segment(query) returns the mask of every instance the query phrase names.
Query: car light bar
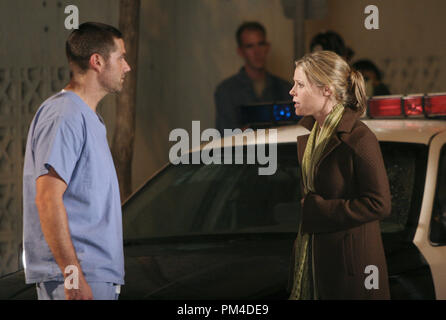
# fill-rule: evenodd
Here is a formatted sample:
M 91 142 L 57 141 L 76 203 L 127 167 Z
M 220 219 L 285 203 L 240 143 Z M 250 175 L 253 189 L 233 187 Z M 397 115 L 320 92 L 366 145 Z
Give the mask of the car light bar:
M 289 102 L 268 103 L 264 104 L 254 104 L 242 106 L 240 108 L 241 122 L 245 125 L 250 125 L 250 126 L 262 124 L 281 123 L 294 123 L 300 120 L 302 118 L 295 114 L 294 102 Z
M 371 117 L 397 117 L 402 115 L 401 100 L 402 96 L 378 96 L 370 99 L 368 105 L 368 115 Z
M 374 118 L 433 117 L 446 117 L 446 93 L 432 93 L 430 94 L 418 94 L 400 95 L 378 96 L 372 97 L 368 100 L 367 117 Z M 241 106 L 239 110 L 240 119 L 242 124 L 249 127 L 257 127 L 281 124 L 293 123 L 297 123 L 302 117 L 295 114 L 294 102 L 290 101 L 285 102 L 254 104 Z
M 409 96 L 403 97 L 403 102 L 404 114 L 408 116 L 422 116 L 424 115 L 423 106 L 423 95 L 407 95 Z
M 373 97 L 368 100 L 368 110 L 367 115 L 372 118 L 413 117 L 418 117 L 423 116 L 427 117 L 446 116 L 446 93 L 436 93 L 434 94 L 412 94 L 404 96 L 400 95 L 388 96 L 377 96 Z
M 425 97 L 424 101 L 424 105 L 426 112 L 426 113 L 434 115 L 441 115 L 445 116 L 446 114 L 446 94 L 444 93 L 439 93 L 437 94 L 430 94 Z

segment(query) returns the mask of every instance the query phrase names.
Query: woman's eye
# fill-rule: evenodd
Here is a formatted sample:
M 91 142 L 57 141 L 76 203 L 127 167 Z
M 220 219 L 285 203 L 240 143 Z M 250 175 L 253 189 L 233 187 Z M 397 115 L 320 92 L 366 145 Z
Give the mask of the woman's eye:
M 296 82 L 295 85 L 296 86 L 300 88 L 303 88 L 303 84 L 299 83 Z

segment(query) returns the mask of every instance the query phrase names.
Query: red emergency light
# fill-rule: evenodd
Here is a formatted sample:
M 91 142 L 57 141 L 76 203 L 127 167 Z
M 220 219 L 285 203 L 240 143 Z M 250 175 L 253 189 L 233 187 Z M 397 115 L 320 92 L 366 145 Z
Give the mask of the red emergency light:
M 405 96 L 400 95 L 388 96 L 378 96 L 370 98 L 368 102 L 368 116 L 372 118 L 390 118 L 413 117 L 417 117 L 424 116 L 429 117 L 442 116 L 446 116 L 446 93 L 440 93 L 438 94 L 429 94 L 425 95 L 421 94 L 412 94 Z
M 439 94 L 428 94 L 425 98 L 425 109 L 427 114 L 430 115 L 435 116 L 439 116 L 441 115 L 446 116 L 446 93 L 441 93 Z
M 409 95 L 405 97 L 403 97 L 403 100 L 404 114 L 408 116 L 422 116 L 424 115 L 423 106 L 423 96 L 422 94 L 420 95 Z
M 372 97 L 369 101 L 368 115 L 373 118 L 376 117 L 398 117 L 403 115 L 402 110 L 401 100 L 402 96 L 380 96 Z

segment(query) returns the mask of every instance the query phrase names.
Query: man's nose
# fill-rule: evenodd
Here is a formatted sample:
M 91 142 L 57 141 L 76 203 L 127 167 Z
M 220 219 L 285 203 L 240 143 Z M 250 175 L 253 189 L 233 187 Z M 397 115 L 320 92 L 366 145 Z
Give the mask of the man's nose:
M 126 73 L 131 71 L 131 68 L 127 62 L 126 60 L 125 63 L 125 67 L 124 72 L 126 72 Z

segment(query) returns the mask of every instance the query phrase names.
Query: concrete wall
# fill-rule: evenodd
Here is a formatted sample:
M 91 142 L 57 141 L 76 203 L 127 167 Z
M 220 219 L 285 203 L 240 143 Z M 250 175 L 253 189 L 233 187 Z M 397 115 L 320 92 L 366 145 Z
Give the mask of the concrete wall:
M 43 0 L 39 1 L 19 0 L 0 0 L 0 66 L 5 66 L 17 68 L 22 67 L 38 67 L 43 66 L 68 67 L 65 56 L 65 41 L 70 32 L 64 28 L 64 21 L 67 16 L 64 12 L 64 8 L 71 4 L 76 5 L 79 9 L 80 23 L 88 21 L 99 21 L 117 26 L 119 15 L 119 0 Z M 110 133 L 113 131 L 115 100 L 113 96 L 108 96 L 102 102 L 99 110 L 106 120 Z

